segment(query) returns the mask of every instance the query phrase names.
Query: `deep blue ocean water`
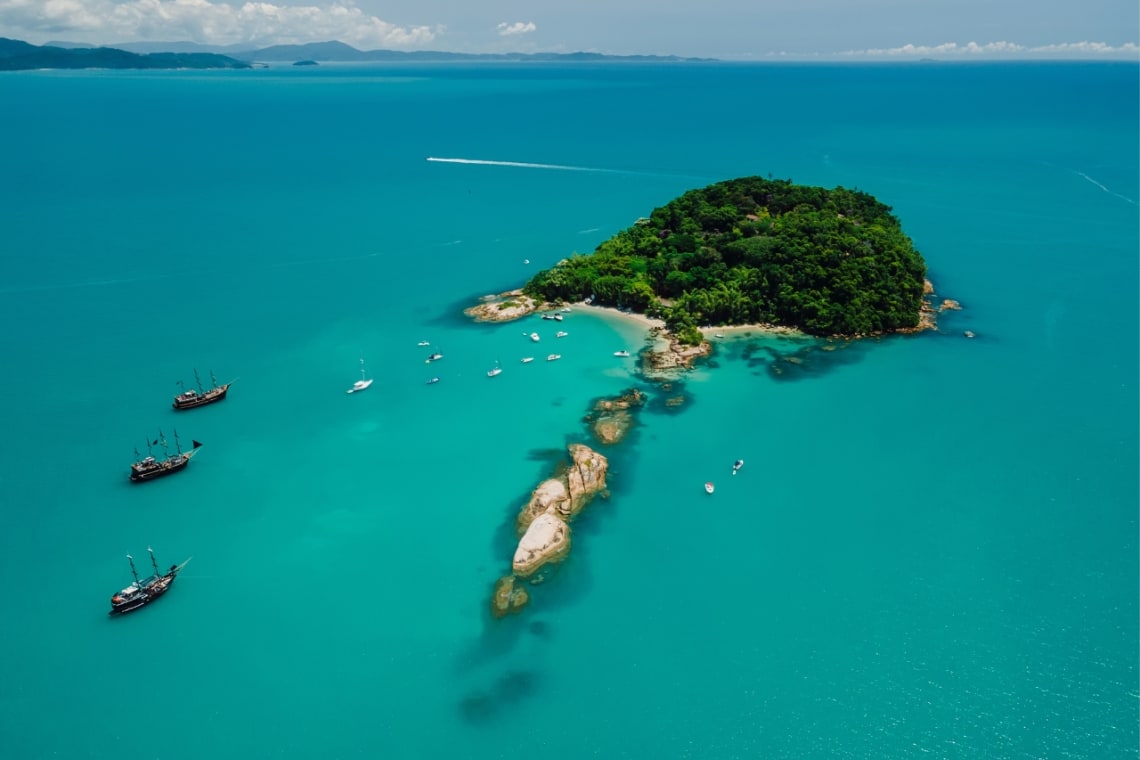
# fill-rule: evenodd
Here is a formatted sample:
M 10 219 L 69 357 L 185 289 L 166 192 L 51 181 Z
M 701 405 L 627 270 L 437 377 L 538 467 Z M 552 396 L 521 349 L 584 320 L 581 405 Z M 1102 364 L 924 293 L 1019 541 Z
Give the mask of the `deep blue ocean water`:
M 1095 758 L 1137 757 L 1138 694 L 1138 66 L 1072 63 L 945 65 L 469 65 L 285 68 L 239 72 L 32 72 L 0 75 L 0 303 L 4 434 L 0 438 L 0 574 L 8 595 L 0 643 L 0 752 L 6 757 L 588 757 L 996 757 Z M 862 342 L 823 352 L 813 341 L 735 336 L 667 393 L 612 352 L 643 345 L 638 326 L 572 311 L 559 342 L 537 322 L 476 326 L 459 313 L 480 295 L 510 288 L 574 251 L 584 252 L 687 189 L 751 173 L 863 189 L 892 206 L 927 261 L 938 294 L 962 301 L 934 334 Z M 597 501 L 574 523 L 574 551 L 519 616 L 495 622 L 487 610 L 492 583 L 510 566 L 513 515 L 571 442 L 591 440 L 582 419 L 593 400 L 634 385 L 653 398 L 630 439 L 609 450 L 611 498 Z M 124 553 L 144 559 L 149 544 L 164 564 L 194 556 L 169 596 L 133 616 L 108 619 L 108 596 L 130 580 Z M 133 450 L 159 431 L 205 443 L 186 473 L 139 487 L 127 482 Z M 237 381 L 225 403 L 176 416 L 168 401 L 195 369 Z M 367 393 L 346 397 L 362 355 L 377 381 Z M 427 156 L 542 166 L 428 162 Z M 446 355 L 429 367 L 422 339 Z M 660 403 L 675 392 L 687 399 L 676 412 Z

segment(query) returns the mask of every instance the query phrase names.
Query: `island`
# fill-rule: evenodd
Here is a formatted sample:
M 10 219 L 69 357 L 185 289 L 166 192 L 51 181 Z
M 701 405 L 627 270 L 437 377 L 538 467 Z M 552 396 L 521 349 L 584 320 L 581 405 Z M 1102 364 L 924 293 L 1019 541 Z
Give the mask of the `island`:
M 244 69 L 251 68 L 251 64 L 225 55 L 201 52 L 187 53 L 158 52 L 147 54 L 139 54 L 115 48 L 99 47 L 83 47 L 69 48 L 45 45 L 38 46 L 19 40 L 0 38 L 0 70 L 9 71 L 43 69 Z
M 535 275 L 522 289 L 514 303 L 583 302 L 626 309 L 660 319 L 680 343 L 702 344 L 701 326 L 754 325 L 793 328 L 809 335 L 855 337 L 919 330 L 927 286 L 925 262 L 888 207 L 866 193 L 839 187 L 828 189 L 753 176 L 721 182 L 685 193 L 603 242 L 589 255 L 574 255 Z

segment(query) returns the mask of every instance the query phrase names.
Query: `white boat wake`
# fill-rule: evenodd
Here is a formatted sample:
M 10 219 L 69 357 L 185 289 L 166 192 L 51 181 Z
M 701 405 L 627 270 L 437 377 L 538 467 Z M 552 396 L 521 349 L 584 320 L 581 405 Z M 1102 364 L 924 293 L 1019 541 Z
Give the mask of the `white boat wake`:
M 1107 193 L 1125 201 L 1133 205 L 1137 205 L 1136 201 L 1119 193 L 1117 193 L 1111 190 L 1103 184 L 1083 172 L 1074 170 L 1074 173 L 1091 183 L 1106 193 Z
M 630 173 L 619 170 L 591 167 L 538 163 L 491 160 L 480 159 L 429 157 L 425 159 L 430 162 L 474 165 L 497 166 L 520 168 L 588 172 L 611 173 Z

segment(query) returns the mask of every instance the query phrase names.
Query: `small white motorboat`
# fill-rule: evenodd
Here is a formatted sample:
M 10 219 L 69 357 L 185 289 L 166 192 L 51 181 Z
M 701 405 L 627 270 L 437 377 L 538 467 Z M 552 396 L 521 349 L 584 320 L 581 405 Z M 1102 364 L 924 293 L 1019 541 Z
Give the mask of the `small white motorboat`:
M 530 262 L 530 260 L 528 259 L 524 259 L 523 262 L 524 265 L 528 265 Z
M 547 361 L 553 361 L 557 360 L 561 358 L 561 354 L 551 354 L 547 356 Z
M 370 387 L 373 382 L 373 379 L 367 378 L 363 358 L 360 359 L 361 369 L 361 379 L 355 382 L 352 388 L 348 389 L 346 393 L 350 394 L 364 390 Z
M 432 353 L 425 361 L 425 363 L 431 363 L 443 359 L 443 354 L 437 351 Z
M 430 345 L 430 341 L 423 340 L 419 342 L 418 341 L 417 346 L 421 347 L 428 346 Z
M 711 481 L 705 483 L 704 486 L 705 491 L 709 494 L 713 494 L 715 489 L 714 485 Z
M 494 377 L 502 373 L 502 368 L 497 360 L 495 367 L 487 372 L 487 377 Z
M 426 381 L 426 384 L 434 384 L 439 382 L 441 378 L 437 377 L 433 377 Z
M 565 337 L 569 334 L 568 333 L 564 331 L 558 331 L 556 334 L 556 338 L 560 338 Z
M 521 363 L 529 363 L 534 361 L 534 357 L 525 357 L 521 359 Z
M 627 350 L 621 350 L 619 351 L 615 351 L 613 355 L 616 357 L 629 357 L 631 353 Z
M 572 310 L 568 307 L 563 307 L 562 309 L 561 307 L 561 312 L 566 313 L 568 313 Z
M 733 465 L 732 474 L 736 475 L 737 473 L 742 467 L 745 461 L 739 458 Z
M 539 342 L 540 338 L 540 337 L 537 332 L 532 332 L 529 336 L 531 340 L 535 342 Z

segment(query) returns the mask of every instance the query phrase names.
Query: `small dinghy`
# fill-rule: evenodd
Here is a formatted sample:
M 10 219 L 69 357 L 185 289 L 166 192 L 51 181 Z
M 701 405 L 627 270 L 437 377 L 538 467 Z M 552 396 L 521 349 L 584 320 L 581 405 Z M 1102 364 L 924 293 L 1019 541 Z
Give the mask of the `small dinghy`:
M 705 491 L 709 494 L 713 494 L 715 489 L 714 485 L 711 481 L 705 483 L 704 486 Z
M 737 473 L 742 467 L 745 461 L 739 458 L 733 465 L 732 474 L 736 475 Z

